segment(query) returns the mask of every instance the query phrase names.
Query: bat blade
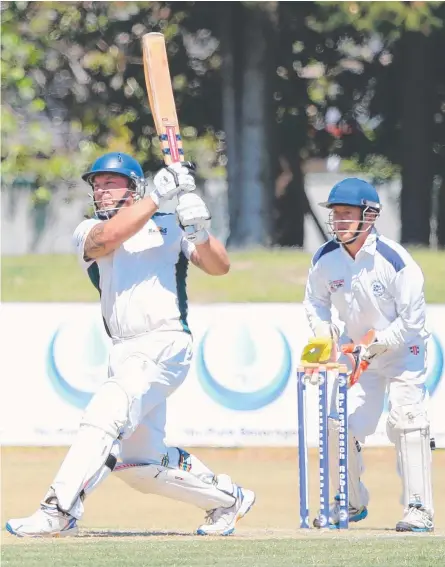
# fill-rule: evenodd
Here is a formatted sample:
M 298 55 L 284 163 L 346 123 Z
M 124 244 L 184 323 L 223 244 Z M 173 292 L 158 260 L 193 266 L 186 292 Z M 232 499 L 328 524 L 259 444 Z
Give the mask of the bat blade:
M 145 34 L 142 38 L 144 69 L 145 79 L 149 102 L 157 133 L 160 140 L 164 161 L 167 165 L 184 160 L 184 154 L 174 98 L 165 42 L 164 34 L 152 32 Z

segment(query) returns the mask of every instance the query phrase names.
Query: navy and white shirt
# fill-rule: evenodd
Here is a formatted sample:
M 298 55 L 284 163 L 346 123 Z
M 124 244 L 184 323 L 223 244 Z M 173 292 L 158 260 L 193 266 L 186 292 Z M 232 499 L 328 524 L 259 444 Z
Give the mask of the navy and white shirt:
M 100 294 L 103 319 L 108 333 L 114 339 L 128 338 L 156 330 L 184 330 L 188 332 L 186 281 L 188 262 L 196 247 L 186 239 L 182 230 L 177 224 L 175 215 L 156 213 L 141 230 L 126 241 L 112 253 L 92 261 L 85 261 L 84 256 L 85 241 L 90 231 L 99 221 L 95 219 L 84 220 L 76 229 L 73 236 L 80 262 Z
M 379 342 L 393 349 L 428 337 L 429 333 L 425 329 L 425 321 L 424 278 L 421 269 L 408 252 L 399 244 L 383 236 L 379 235 L 375 232 L 370 233 L 365 243 L 354 259 L 334 240 L 327 241 L 314 255 L 307 282 L 304 305 L 310 326 L 315 334 L 320 334 L 320 329 L 327 328 L 332 319 L 331 308 L 335 308 L 341 321 L 345 327 L 344 332 L 353 342 L 357 342 L 371 329 L 376 330 L 376 337 Z

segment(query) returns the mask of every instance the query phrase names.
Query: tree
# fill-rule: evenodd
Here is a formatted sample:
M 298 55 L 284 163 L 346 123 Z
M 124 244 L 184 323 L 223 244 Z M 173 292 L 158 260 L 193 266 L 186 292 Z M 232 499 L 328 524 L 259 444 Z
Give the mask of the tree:
M 279 42 L 276 57 L 275 82 L 275 107 L 277 158 L 277 170 L 283 172 L 288 181 L 279 185 L 276 192 L 275 243 L 284 246 L 304 246 L 304 222 L 306 214 L 312 214 L 321 234 L 325 235 L 310 207 L 305 190 L 303 164 L 306 159 L 327 153 L 313 142 L 320 122 L 315 105 L 326 98 L 324 93 L 320 96 L 317 90 L 312 88 L 319 79 L 323 65 L 325 36 L 311 27 L 310 23 L 316 16 L 318 8 L 314 2 L 282 2 L 278 4 Z M 324 139 L 319 135 L 318 140 L 322 144 Z
M 134 153 L 147 171 L 160 167 L 161 155 L 147 103 L 142 66 L 140 38 L 147 31 L 162 31 L 167 37 L 170 66 L 187 156 L 199 161 L 204 177 L 228 173 L 231 243 L 237 246 L 274 243 L 289 246 L 303 246 L 303 219 L 311 211 L 304 189 L 304 160 L 337 154 L 382 180 L 402 170 L 402 239 L 406 242 L 428 244 L 432 200 L 441 207 L 437 217 L 439 243 L 445 245 L 445 188 L 444 62 L 436 54 L 444 51 L 445 3 L 403 2 L 380 3 L 284 2 L 7 2 L 2 4 L 2 170 L 6 182 L 18 175 L 35 174 L 36 200 L 50 198 L 50 186 L 61 179 L 72 180 L 100 151 L 118 149 Z
M 236 246 L 266 245 L 271 243 L 271 208 L 273 200 L 273 179 L 271 167 L 272 142 L 270 117 L 273 111 L 272 92 L 269 78 L 273 70 L 269 41 L 274 41 L 275 32 L 271 16 L 269 2 L 257 3 L 229 2 L 219 4 L 220 29 L 222 62 L 222 105 L 226 138 L 230 219 L 230 234 L 229 243 Z
M 206 119 L 214 120 L 215 116 L 202 101 L 211 99 L 207 90 L 214 89 L 213 50 L 208 50 L 201 58 L 189 56 L 179 26 L 189 2 L 176 2 L 171 5 L 159 2 L 7 2 L 2 4 L 2 93 L 4 104 L 2 108 L 2 170 L 5 181 L 10 182 L 18 175 L 33 175 L 42 184 L 58 183 L 62 180 L 71 181 L 102 151 L 117 149 L 135 154 L 147 171 L 160 166 L 161 156 L 147 102 L 142 64 L 140 38 L 146 31 L 162 31 L 167 37 L 170 62 L 177 104 L 194 125 L 190 129 L 184 120 L 183 134 L 188 155 L 191 159 L 207 151 L 213 155 L 217 141 L 212 131 L 208 132 Z M 50 198 L 50 191 L 40 191 L 41 198 Z M 201 97 L 205 76 L 207 91 Z
M 35 198 L 36 202 L 48 200 L 49 191 L 43 184 L 59 179 L 72 179 L 76 170 L 76 164 L 69 154 L 79 131 L 75 128 L 65 130 L 67 137 L 61 137 L 56 131 L 51 129 L 47 113 L 47 104 L 44 94 L 46 82 L 45 71 L 54 64 L 55 57 L 46 53 L 52 11 L 42 11 L 29 22 L 22 20 L 29 7 L 26 3 L 2 3 L 2 32 L 1 36 L 2 54 L 1 83 L 2 93 L 2 172 L 4 184 L 8 184 L 21 177 L 33 182 L 36 189 Z M 58 146 L 59 152 L 54 151 Z M 24 30 L 29 27 L 29 31 Z
M 350 2 L 340 5 L 327 2 L 320 6 L 320 17 L 316 23 L 318 27 L 327 30 L 343 31 L 352 42 L 349 46 L 350 65 L 337 73 L 332 81 L 337 83 L 340 96 L 328 97 L 327 104 L 340 108 L 340 119 L 346 122 L 346 132 L 334 150 L 341 156 L 353 159 L 366 170 L 376 162 L 382 164 L 381 155 L 386 161 L 386 175 L 392 175 L 400 168 L 402 180 L 401 209 L 402 215 L 402 243 L 429 245 L 433 182 L 441 178 L 440 161 L 434 157 L 443 154 L 445 143 L 441 126 L 445 109 L 440 104 L 444 73 L 443 61 L 437 55 L 443 47 L 443 23 L 445 19 L 444 2 L 430 3 L 421 2 L 361 3 Z M 348 50 L 347 40 L 343 45 L 343 50 Z M 346 101 L 349 106 L 349 112 L 342 103 Z

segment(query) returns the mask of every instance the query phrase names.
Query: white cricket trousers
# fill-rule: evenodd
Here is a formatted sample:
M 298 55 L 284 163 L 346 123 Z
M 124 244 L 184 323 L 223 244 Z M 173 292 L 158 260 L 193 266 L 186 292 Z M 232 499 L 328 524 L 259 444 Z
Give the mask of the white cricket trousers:
M 124 463 L 135 463 L 160 462 L 168 450 L 164 443 L 166 420 L 166 400 L 183 382 L 189 370 L 192 356 L 192 338 L 188 333 L 176 331 L 163 331 L 144 335 L 114 343 L 110 352 L 109 367 L 109 379 L 114 380 L 122 380 L 131 384 L 135 359 L 141 361 L 144 367 L 141 380 L 140 364 L 136 365 L 137 371 L 134 376 L 134 382 L 140 387 L 130 388 L 133 393 L 132 407 L 138 411 L 133 412 L 130 407 L 130 423 L 123 432 L 121 446 L 121 458 Z M 138 415 L 139 419 L 133 424 L 132 415 Z M 144 361 L 150 362 L 144 366 Z
M 384 355 L 373 362 L 368 370 L 361 375 L 358 382 L 348 390 L 348 426 L 350 438 L 355 437 L 361 444 L 365 443 L 367 437 L 375 433 L 385 407 L 386 395 L 388 395 L 388 413 L 393 408 L 416 404 L 424 405 L 427 395 L 425 384 L 426 376 L 426 343 L 420 340 L 415 344 L 399 349 L 398 354 Z M 355 450 L 350 450 L 348 471 L 351 496 L 351 502 L 356 507 L 367 506 L 369 501 L 369 493 L 360 478 L 364 471 L 364 466 L 361 454 Z M 331 416 L 338 416 L 338 383 L 336 379 L 329 386 L 333 388 L 330 393 L 331 406 L 330 411 Z M 400 464 L 398 460 L 397 472 L 401 475 Z M 419 452 L 418 458 L 420 463 L 421 456 Z M 351 459 L 358 459 L 352 464 Z M 352 502 L 353 495 L 356 501 Z M 342 356 L 340 362 L 344 361 Z
M 388 394 L 389 411 L 393 408 L 413 404 L 423 404 L 426 396 L 425 382 L 426 378 L 426 344 L 419 340 L 418 344 L 401 349 L 400 356 L 384 356 L 372 363 L 368 371 L 364 372 L 356 384 L 348 391 L 348 422 L 350 433 L 354 435 L 359 442 L 364 443 L 367 437 L 375 433 L 385 405 L 386 394 Z

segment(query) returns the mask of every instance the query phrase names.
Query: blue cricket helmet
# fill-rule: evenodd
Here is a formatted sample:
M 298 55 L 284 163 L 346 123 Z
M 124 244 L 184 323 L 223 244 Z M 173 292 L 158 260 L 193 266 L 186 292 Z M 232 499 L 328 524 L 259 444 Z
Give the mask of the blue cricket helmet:
M 376 189 L 371 184 L 364 180 L 357 178 L 346 178 L 335 185 L 331 190 L 327 201 L 318 204 L 322 207 L 330 208 L 335 205 L 341 205 L 356 206 L 362 208 L 372 209 L 376 211 L 381 211 L 381 205 L 380 200 Z
M 144 174 L 141 166 L 138 161 L 131 156 L 121 152 L 110 152 L 102 156 L 95 161 L 89 171 L 82 175 L 82 179 L 93 186 L 93 179 L 95 175 L 107 173 L 120 175 L 130 180 L 130 183 L 124 196 L 119 199 L 114 199 L 113 205 L 106 208 L 101 208 L 99 203 L 95 201 L 94 193 L 90 195 L 92 199 L 96 218 L 103 220 L 111 219 L 125 203 L 131 195 L 136 200 L 142 198 L 145 192 L 145 183 Z
M 127 154 L 119 152 L 112 152 L 105 154 L 96 160 L 89 171 L 82 175 L 83 180 L 91 184 L 91 180 L 93 176 L 102 173 L 108 173 L 119 174 L 128 178 L 136 184 L 144 179 L 144 173 L 138 161 L 131 156 Z

